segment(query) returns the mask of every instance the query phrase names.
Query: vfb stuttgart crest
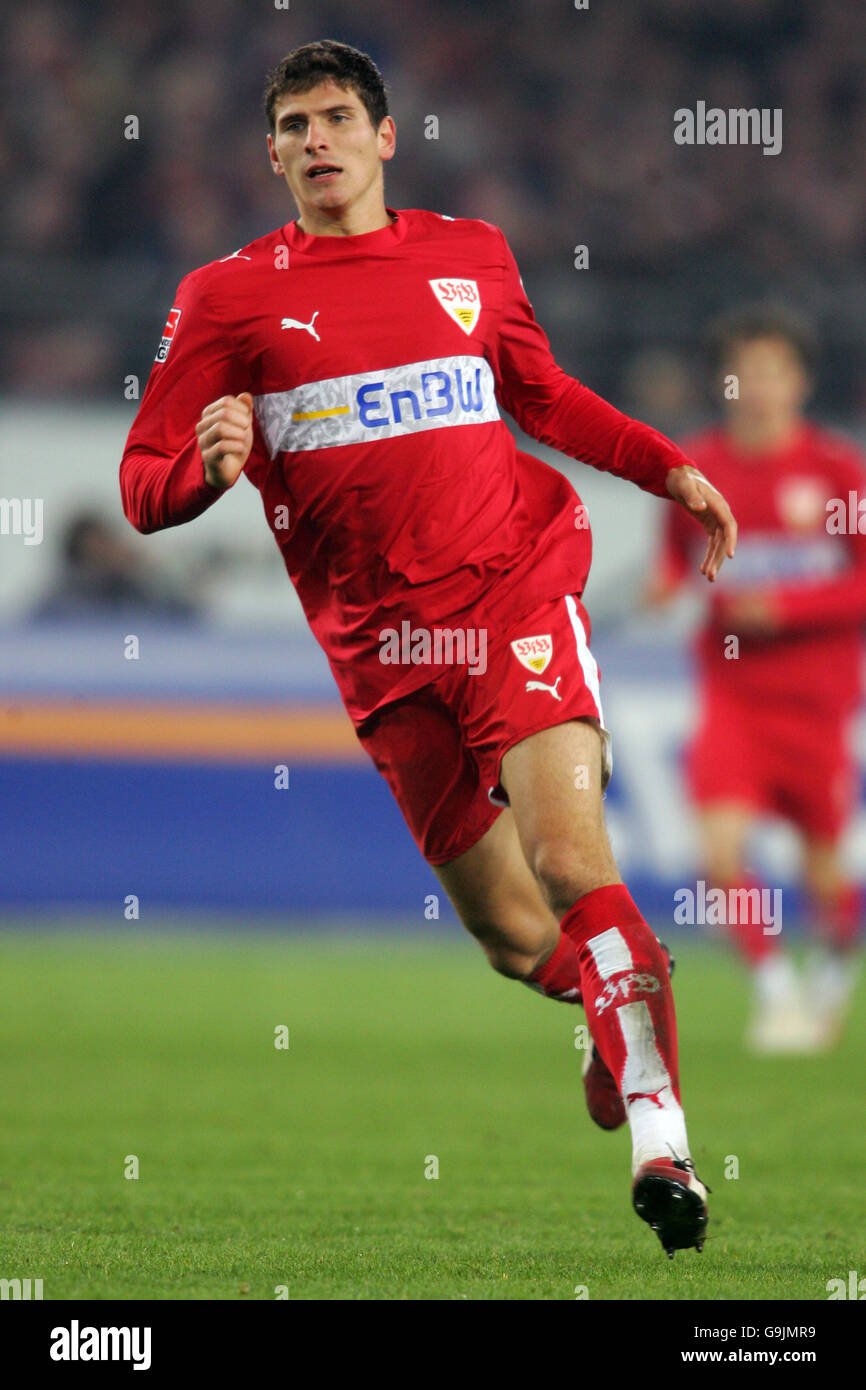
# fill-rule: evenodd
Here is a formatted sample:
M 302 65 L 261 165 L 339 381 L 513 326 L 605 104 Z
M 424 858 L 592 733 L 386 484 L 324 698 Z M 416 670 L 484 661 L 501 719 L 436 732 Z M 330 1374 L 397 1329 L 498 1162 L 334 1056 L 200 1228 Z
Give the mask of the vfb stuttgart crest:
M 440 278 L 442 279 L 431 279 L 429 283 L 439 303 L 468 336 L 474 330 L 480 313 L 481 303 L 477 283 L 473 280 Z
M 808 476 L 793 476 L 782 480 L 777 487 L 776 496 L 777 507 L 782 521 L 792 530 L 816 530 L 823 526 L 826 516 L 826 486 L 822 486 L 819 480 Z
M 515 640 L 511 644 L 512 650 L 518 659 L 525 668 L 536 674 L 544 673 L 552 657 L 553 647 L 551 635 L 539 635 Z

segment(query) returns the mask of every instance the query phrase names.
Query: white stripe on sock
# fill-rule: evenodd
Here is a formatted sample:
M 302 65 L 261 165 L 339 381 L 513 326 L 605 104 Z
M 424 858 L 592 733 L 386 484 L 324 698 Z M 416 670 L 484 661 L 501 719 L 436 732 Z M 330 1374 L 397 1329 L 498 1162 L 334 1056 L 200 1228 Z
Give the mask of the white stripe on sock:
M 633 959 L 627 943 L 618 928 L 613 927 L 588 940 L 588 945 L 601 979 L 605 981 L 617 973 L 633 969 Z
M 616 1011 L 625 1044 L 626 1056 L 621 1090 L 632 1135 L 633 1151 L 633 1173 L 643 1162 L 663 1156 L 684 1158 L 689 1156 L 684 1114 L 674 1095 L 669 1074 L 656 1046 L 654 1024 L 646 1001 L 641 1000 L 620 1006 Z M 627 1102 L 627 1096 L 636 1092 L 648 1097 L 658 1092 L 658 1103 L 648 1098 Z

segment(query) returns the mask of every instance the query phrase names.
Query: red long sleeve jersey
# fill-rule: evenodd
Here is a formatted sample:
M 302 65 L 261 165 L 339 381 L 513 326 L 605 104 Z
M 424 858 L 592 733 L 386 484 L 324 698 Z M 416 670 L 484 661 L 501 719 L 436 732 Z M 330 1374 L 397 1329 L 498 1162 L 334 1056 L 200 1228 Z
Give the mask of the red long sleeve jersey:
M 790 443 L 780 450 L 759 454 L 742 454 L 722 429 L 711 429 L 684 442 L 690 456 L 722 492 L 738 520 L 739 536 L 736 558 L 725 565 L 708 600 L 706 619 L 696 644 L 699 668 L 705 680 L 720 684 L 762 709 L 794 706 L 830 719 L 855 707 L 861 689 L 864 627 L 866 623 L 866 511 L 866 475 L 860 455 L 843 439 L 810 423 L 803 423 Z M 672 508 L 666 517 L 661 569 L 669 582 L 681 582 L 702 548 L 703 537 L 681 508 Z M 740 635 L 737 660 L 725 657 L 725 635 L 738 633 L 730 602 L 746 592 L 762 594 L 774 602 L 781 626 L 772 636 Z
M 583 591 L 592 547 L 575 492 L 563 475 L 518 449 L 498 410 L 497 399 L 530 436 L 664 497 L 666 471 L 689 461 L 670 440 L 616 410 L 558 367 L 524 292 L 517 267 L 501 229 L 481 220 L 453 219 L 423 210 L 388 210 L 393 221 L 382 229 L 350 237 L 310 236 L 292 222 L 182 279 L 123 457 L 119 478 L 126 517 L 146 533 L 191 520 L 223 494 L 207 483 L 194 428 L 206 404 L 250 390 L 255 400 L 254 446 L 244 472 L 262 494 L 265 513 L 314 634 L 329 660 L 346 706 L 356 725 L 379 706 L 435 678 L 435 667 L 384 665 L 379 657 L 383 629 L 486 628 L 489 641 L 541 601 Z

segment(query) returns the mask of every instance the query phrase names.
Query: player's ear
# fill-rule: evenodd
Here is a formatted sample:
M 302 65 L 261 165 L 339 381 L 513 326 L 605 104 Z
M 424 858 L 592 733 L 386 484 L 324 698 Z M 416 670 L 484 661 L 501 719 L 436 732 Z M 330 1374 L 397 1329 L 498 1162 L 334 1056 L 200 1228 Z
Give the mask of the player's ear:
M 390 115 L 383 118 L 378 130 L 378 147 L 379 157 L 383 160 L 390 160 L 394 156 L 396 148 L 396 127 L 393 119 Z
M 283 170 L 277 155 L 273 137 L 269 132 L 266 140 L 270 164 L 273 172 L 279 176 L 283 176 Z

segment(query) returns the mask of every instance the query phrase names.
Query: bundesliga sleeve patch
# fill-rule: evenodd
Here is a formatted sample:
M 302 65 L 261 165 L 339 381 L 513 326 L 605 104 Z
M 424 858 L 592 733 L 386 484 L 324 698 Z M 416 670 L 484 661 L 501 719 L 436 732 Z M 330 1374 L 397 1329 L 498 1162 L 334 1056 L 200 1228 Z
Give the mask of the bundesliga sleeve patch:
M 154 362 L 161 363 L 165 361 L 176 332 L 177 327 L 182 311 L 179 307 L 173 307 L 169 313 L 158 348 Z

